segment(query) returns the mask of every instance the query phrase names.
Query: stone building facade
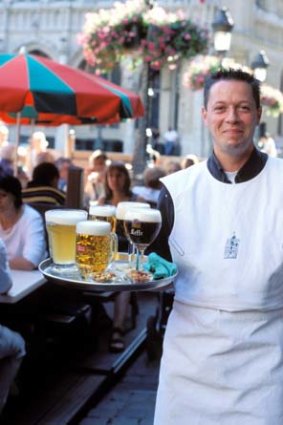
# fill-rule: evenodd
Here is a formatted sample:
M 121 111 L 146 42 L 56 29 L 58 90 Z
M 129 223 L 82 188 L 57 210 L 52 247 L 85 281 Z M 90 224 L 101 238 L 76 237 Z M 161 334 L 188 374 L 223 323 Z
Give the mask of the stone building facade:
M 61 62 L 76 67 L 85 67 L 81 46 L 78 43 L 77 38 L 83 27 L 85 14 L 99 8 L 110 8 L 114 1 L 106 0 L 0 0 L 0 51 L 14 53 L 24 46 L 27 52 L 39 53 Z M 258 51 L 264 49 L 270 61 L 266 83 L 283 90 L 282 56 L 283 36 L 283 0 L 228 0 L 224 1 L 216 0 L 159 0 L 159 5 L 172 10 L 183 9 L 190 18 L 210 30 L 216 8 L 225 6 L 229 8 L 235 24 L 232 36 L 231 50 L 228 55 L 235 58 L 237 62 L 249 65 Z M 181 154 L 193 153 L 204 157 L 210 152 L 210 140 L 201 122 L 200 111 L 202 100 L 202 92 L 192 92 L 182 85 L 182 77 L 187 65 L 183 62 L 179 70 L 162 69 L 158 79 L 158 86 L 155 93 L 156 98 L 151 107 L 158 111 L 154 121 L 161 135 L 171 126 L 176 127 L 180 136 Z M 92 126 L 81 126 L 76 129 L 76 138 L 81 139 L 96 139 L 121 140 L 124 153 L 132 153 L 136 134 L 135 124 L 132 119 L 113 128 Z M 127 67 L 122 65 L 121 70 L 121 85 L 136 91 L 140 90 L 140 71 L 130 72 Z M 283 135 L 283 126 L 282 117 L 276 118 L 270 117 L 265 114 L 263 118 L 267 123 L 268 130 L 280 141 Z M 47 135 L 55 135 L 56 147 L 61 150 L 68 130 L 67 126 L 62 126 L 58 129 L 46 129 Z M 23 128 L 23 134 L 29 134 L 29 128 Z

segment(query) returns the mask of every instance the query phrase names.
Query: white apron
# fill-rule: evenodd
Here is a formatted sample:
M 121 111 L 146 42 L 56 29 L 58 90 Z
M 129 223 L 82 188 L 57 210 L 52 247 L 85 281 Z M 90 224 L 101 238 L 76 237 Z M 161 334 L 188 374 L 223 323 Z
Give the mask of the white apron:
M 180 274 L 175 286 L 175 300 L 168 322 L 165 335 L 154 425 L 283 425 L 283 185 L 283 160 L 268 160 L 263 171 L 253 179 L 245 183 L 230 185 L 219 182 L 210 175 L 204 163 L 163 179 L 174 202 L 175 222 L 169 240 L 173 261 L 177 263 Z M 275 184 L 270 188 L 270 180 Z

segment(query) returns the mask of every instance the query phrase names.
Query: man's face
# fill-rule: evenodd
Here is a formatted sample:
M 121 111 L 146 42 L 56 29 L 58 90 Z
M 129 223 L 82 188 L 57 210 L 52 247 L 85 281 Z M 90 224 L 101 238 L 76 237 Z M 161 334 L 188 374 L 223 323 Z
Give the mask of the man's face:
M 230 81 L 224 80 L 216 83 L 211 87 L 208 100 L 207 109 L 203 108 L 202 113 L 205 124 L 210 131 L 213 139 L 213 145 L 216 156 L 225 154 L 236 157 L 245 155 L 250 153 L 253 147 L 253 137 L 255 129 L 260 120 L 261 110 L 256 108 L 255 100 L 252 95 L 252 90 L 248 83 L 240 81 Z

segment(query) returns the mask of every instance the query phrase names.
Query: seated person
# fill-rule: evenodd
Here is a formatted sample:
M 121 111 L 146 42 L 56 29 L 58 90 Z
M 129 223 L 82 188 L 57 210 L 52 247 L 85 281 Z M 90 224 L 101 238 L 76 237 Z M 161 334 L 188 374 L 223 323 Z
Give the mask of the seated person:
M 26 153 L 26 167 L 28 171 L 29 179 L 32 175 L 32 173 L 35 166 L 42 162 L 55 162 L 55 158 L 47 151 L 48 144 L 49 144 L 43 131 L 36 131 L 31 134 L 29 141 Z M 45 159 L 42 159 L 42 155 L 43 157 Z
M 98 202 L 101 205 L 112 205 L 116 207 L 119 202 L 128 201 L 132 202 L 143 201 L 143 199 L 139 199 L 131 190 L 131 180 L 129 172 L 124 164 L 120 162 L 113 162 L 107 167 L 105 185 L 105 196 L 100 198 Z M 128 307 L 132 300 L 130 292 L 120 292 L 115 296 L 114 308 L 113 327 L 109 345 L 109 350 L 116 353 L 125 350 L 125 345 L 124 334 L 126 330 L 126 322 Z M 122 222 L 119 220 L 116 227 L 116 231 L 118 238 L 118 250 L 121 252 L 128 252 L 128 241 L 125 235 L 124 228 Z M 132 327 L 135 327 L 135 317 L 137 313 L 137 307 L 135 303 L 132 303 Z
M 40 262 L 46 257 L 46 246 L 43 220 L 40 214 L 30 206 L 23 204 L 21 192 L 22 192 L 20 181 L 16 178 L 12 176 L 7 176 L 0 179 L 0 235 L 6 246 L 9 264 L 12 269 L 27 270 L 32 270 L 37 267 Z
M 179 161 L 172 160 L 174 161 L 169 161 L 165 164 L 165 168 L 164 166 L 167 175 L 174 173 L 181 170 L 181 165 Z
M 65 205 L 65 195 L 62 191 L 58 189 L 59 177 L 59 171 L 57 167 L 53 164 L 48 162 L 43 162 L 34 168 L 32 176 L 32 180 L 28 183 L 26 188 L 22 192 L 22 196 L 23 202 L 32 204 L 41 203 L 53 205 Z
M 157 167 L 147 168 L 144 172 L 143 178 L 144 180 L 144 186 L 133 186 L 133 193 L 139 196 L 145 200 L 145 201 L 150 203 L 152 207 L 156 207 L 162 184 L 159 179 L 163 177 L 167 174 L 162 168 Z
M 190 155 L 185 156 L 181 162 L 181 165 L 182 169 L 188 168 L 189 167 L 195 164 L 199 163 L 199 160 L 197 156 L 193 154 L 188 154 Z
M 19 334 L 0 324 L 0 402 L 0 415 L 8 397 L 9 391 L 11 386 L 20 366 L 22 360 L 25 354 L 25 343 L 23 339 Z M 12 282 L 9 268 L 7 260 L 5 247 L 3 242 L 0 238 L 0 294 L 6 293 L 12 285 Z
M 74 165 L 71 159 L 66 157 L 60 157 L 55 161 L 55 165 L 57 166 L 59 173 L 60 178 L 59 176 L 58 188 L 64 192 L 67 192 L 67 188 L 69 172 L 69 169 L 74 166 Z
M 89 159 L 89 167 L 87 170 L 87 181 L 85 185 L 84 192 L 85 200 L 84 202 L 87 207 L 90 200 L 96 201 L 101 197 L 105 196 L 105 176 L 107 167 L 107 163 L 108 159 L 106 154 L 101 150 L 97 150 L 92 153 Z
M 2 146 L 0 150 L 0 164 L 1 170 L 3 175 L 13 175 L 14 173 L 14 168 L 15 150 L 15 146 L 9 143 Z

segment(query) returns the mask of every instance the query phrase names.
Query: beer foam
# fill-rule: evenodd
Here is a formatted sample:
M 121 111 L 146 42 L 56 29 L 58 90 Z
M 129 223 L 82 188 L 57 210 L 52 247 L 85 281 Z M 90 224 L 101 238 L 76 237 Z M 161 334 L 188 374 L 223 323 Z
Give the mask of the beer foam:
M 115 216 L 116 212 L 116 208 L 115 206 L 107 205 L 103 206 L 92 205 L 89 209 L 89 215 L 104 217 L 108 217 Z
M 149 209 L 150 207 L 150 203 L 136 202 L 124 201 L 126 202 L 120 202 L 117 204 L 116 213 L 116 218 L 120 220 L 124 220 L 127 212 L 130 208 L 144 208 Z
M 76 233 L 83 234 L 92 235 L 96 235 L 100 236 L 109 235 L 111 231 L 111 227 L 110 223 L 103 221 L 96 220 L 96 221 L 89 220 L 85 220 L 77 223 L 76 228 Z
M 161 218 L 161 214 L 159 210 L 150 208 L 149 209 L 137 208 L 139 209 L 133 208 L 132 208 L 126 213 L 125 218 L 125 220 L 130 221 L 137 220 L 142 222 L 155 223 L 161 223 L 162 219 Z
M 87 211 L 82 210 L 68 209 L 56 209 L 52 210 L 49 210 L 45 212 L 45 217 L 46 223 L 58 224 L 63 225 L 76 225 L 79 221 L 88 219 L 87 218 Z

